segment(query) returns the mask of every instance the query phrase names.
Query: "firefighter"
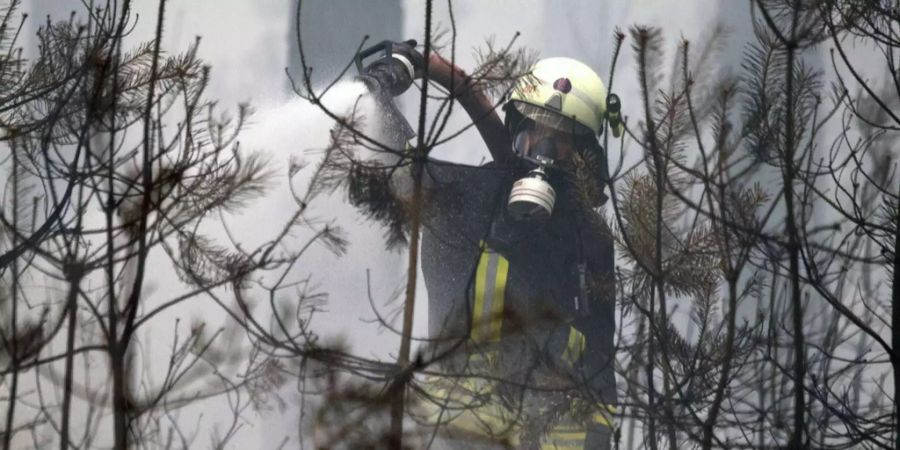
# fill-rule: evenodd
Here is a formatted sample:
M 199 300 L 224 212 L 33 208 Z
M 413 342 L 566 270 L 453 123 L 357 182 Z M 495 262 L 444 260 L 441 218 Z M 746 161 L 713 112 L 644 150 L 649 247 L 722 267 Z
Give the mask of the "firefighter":
M 428 78 L 444 87 L 471 117 L 494 161 L 479 167 L 457 165 L 429 159 L 421 170 L 425 188 L 422 239 L 422 269 L 428 293 L 430 356 L 437 360 L 445 376 L 430 377 L 422 388 L 423 420 L 439 426 L 439 448 L 532 447 L 570 449 L 605 449 L 610 447 L 616 399 L 614 372 L 614 259 L 612 239 L 597 209 L 605 200 L 606 156 L 597 138 L 608 126 L 616 137 L 622 133 L 617 96 L 607 94 L 601 78 L 585 64 L 569 58 L 549 58 L 538 61 L 517 84 L 502 107 L 505 117 L 502 121 L 491 100 L 467 74 L 437 54 L 430 53 Z M 388 55 L 364 68 L 363 77 L 372 91 L 384 98 L 403 94 L 423 72 L 424 60 L 413 41 L 390 43 Z

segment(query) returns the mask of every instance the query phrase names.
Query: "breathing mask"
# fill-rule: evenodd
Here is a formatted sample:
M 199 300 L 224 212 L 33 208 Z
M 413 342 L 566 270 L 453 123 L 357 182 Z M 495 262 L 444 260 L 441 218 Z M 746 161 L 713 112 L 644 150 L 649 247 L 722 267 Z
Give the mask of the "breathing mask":
M 550 183 L 549 173 L 559 161 L 569 157 L 575 150 L 575 135 L 551 124 L 525 119 L 514 135 L 513 144 L 515 154 L 533 167 L 527 174 L 513 183 L 507 206 L 510 216 L 516 220 L 544 221 L 550 218 L 556 201 L 556 191 Z

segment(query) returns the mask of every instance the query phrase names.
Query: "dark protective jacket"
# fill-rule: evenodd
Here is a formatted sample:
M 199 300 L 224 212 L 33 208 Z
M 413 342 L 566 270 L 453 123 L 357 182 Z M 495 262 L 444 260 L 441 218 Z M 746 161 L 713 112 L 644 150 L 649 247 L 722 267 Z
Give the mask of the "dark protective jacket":
M 588 217 L 594 211 L 581 211 L 564 187 L 559 194 L 560 200 L 548 223 L 540 225 L 512 221 L 506 213 L 506 202 L 512 182 L 521 174 L 514 169 L 502 169 L 493 164 L 477 167 L 453 165 L 434 161 L 426 164 L 426 199 L 422 248 L 422 268 L 428 293 L 429 337 L 434 344 L 429 356 L 435 357 L 450 377 L 465 376 L 494 380 L 489 388 L 480 389 L 482 395 L 489 391 L 492 401 L 523 408 L 522 421 L 526 430 L 530 422 L 548 423 L 562 416 L 579 424 L 609 425 L 608 408 L 616 404 L 614 372 L 614 257 L 611 237 L 603 224 Z
M 611 235 L 595 211 L 580 206 L 568 183 L 556 183 L 558 202 L 547 224 L 513 222 L 505 212 L 511 184 L 524 173 L 512 153 L 510 136 L 487 97 L 472 87 L 464 73 L 435 54 L 431 60 L 431 78 L 445 87 L 463 106 L 481 134 L 495 161 L 482 167 L 462 166 L 429 159 L 422 167 L 425 190 L 423 214 L 422 268 L 428 293 L 430 358 L 438 361 L 451 384 L 436 382 L 432 397 L 447 402 L 462 399 L 461 410 L 479 410 L 481 400 L 495 408 L 473 420 L 475 428 L 493 427 L 485 424 L 485 415 L 503 416 L 499 422 L 517 422 L 517 434 L 551 435 L 556 425 L 568 424 L 554 444 L 567 448 L 607 448 L 612 406 L 616 403 L 614 372 L 614 254 Z M 454 423 L 452 414 L 442 414 L 443 421 L 462 428 L 463 418 Z
M 501 368 L 512 364 L 512 373 L 503 373 L 519 383 L 539 384 L 556 369 L 587 385 L 596 400 L 614 405 L 615 396 L 612 361 L 614 345 L 614 265 L 612 239 L 602 223 L 585 216 L 593 211 L 580 211 L 564 189 L 559 193 L 560 201 L 547 224 L 520 223 L 509 218 L 505 207 L 511 185 L 517 174 L 515 169 L 502 169 L 493 164 L 477 167 L 431 162 L 426 167 L 427 198 L 422 243 L 422 268 L 428 293 L 429 315 L 429 338 L 463 348 L 465 354 L 480 353 L 489 354 Z M 523 363 L 532 364 L 532 374 Z

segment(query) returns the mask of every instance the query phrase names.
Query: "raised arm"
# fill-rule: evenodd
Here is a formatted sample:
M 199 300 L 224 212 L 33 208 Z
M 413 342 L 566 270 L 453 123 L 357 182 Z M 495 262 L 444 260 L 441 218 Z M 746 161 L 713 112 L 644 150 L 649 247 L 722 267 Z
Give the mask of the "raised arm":
M 448 91 L 451 99 L 457 100 L 467 113 L 479 132 L 494 160 L 501 164 L 509 162 L 513 155 L 510 137 L 491 100 L 463 70 L 436 53 L 432 53 L 429 59 L 429 77 Z
M 451 99 L 458 101 L 467 113 L 478 131 L 495 161 L 502 164 L 508 162 L 513 156 L 510 137 L 491 100 L 465 72 L 435 52 L 430 55 L 428 64 L 429 80 L 436 82 L 447 90 Z M 405 42 L 381 43 L 382 46 L 389 45 L 389 55 L 368 66 L 363 77 L 371 89 L 385 95 L 389 99 L 404 92 L 411 86 L 413 79 L 423 77 L 424 58 L 415 48 L 415 41 L 410 40 Z

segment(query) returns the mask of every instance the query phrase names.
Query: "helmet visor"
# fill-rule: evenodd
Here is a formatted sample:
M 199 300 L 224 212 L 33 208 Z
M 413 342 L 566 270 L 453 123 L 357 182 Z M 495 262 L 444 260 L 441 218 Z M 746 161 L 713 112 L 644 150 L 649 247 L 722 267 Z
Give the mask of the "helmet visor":
M 526 118 L 545 126 L 569 133 L 580 135 L 592 135 L 593 133 L 591 129 L 575 120 L 569 117 L 547 109 L 520 101 L 512 101 L 512 106 Z
M 515 134 L 513 142 L 514 150 L 518 156 L 534 163 L 542 165 L 550 165 L 568 158 L 575 150 L 576 136 L 570 132 L 565 131 L 526 119 Z

